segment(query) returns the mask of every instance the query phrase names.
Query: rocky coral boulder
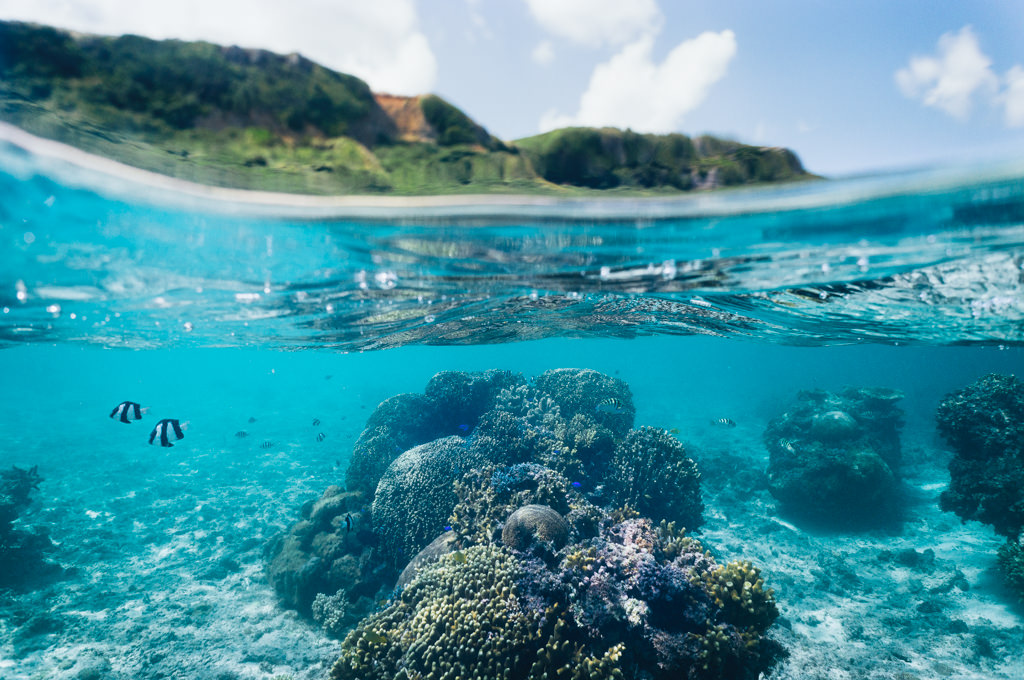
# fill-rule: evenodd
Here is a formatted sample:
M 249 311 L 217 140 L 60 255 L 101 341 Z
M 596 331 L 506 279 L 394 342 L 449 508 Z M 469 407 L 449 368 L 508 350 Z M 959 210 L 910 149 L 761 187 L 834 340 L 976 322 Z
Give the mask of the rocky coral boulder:
M 902 396 L 899 392 L 882 388 L 848 388 L 837 394 L 822 390 L 803 391 L 785 412 L 771 421 L 765 431 L 764 440 L 770 455 L 768 471 L 770 492 L 787 511 L 805 518 L 835 526 L 853 527 L 868 526 L 891 518 L 898 499 L 900 450 L 899 429 L 902 425 L 902 411 L 896 404 Z
M 964 520 L 976 520 L 992 525 L 999 534 L 1014 537 L 1024 529 L 1024 383 L 1013 376 L 990 374 L 961 390 L 946 396 L 938 408 L 936 415 L 939 432 L 954 449 L 954 457 L 949 464 L 950 486 L 940 497 L 940 505 L 944 510 L 954 512 Z
M 444 530 L 457 501 L 452 484 L 466 472 L 491 462 L 468 446 L 462 437 L 450 436 L 411 448 L 392 462 L 378 484 L 372 507 L 372 514 L 376 533 L 380 536 L 382 553 L 392 564 L 401 567 Z
M 377 406 L 356 443 L 346 473 L 346 487 L 351 491 L 359 491 L 372 498 L 381 477 L 391 462 L 406 450 L 418 444 L 428 442 L 442 435 L 453 433 L 444 431 L 440 424 L 434 402 L 423 395 L 412 393 L 402 393 L 389 398 Z
M 354 614 L 368 611 L 381 587 L 390 587 L 395 573 L 377 568 L 374 546 L 378 540 L 369 527 L 368 517 L 361 510 L 365 498 L 360 492 L 347 492 L 335 485 L 327 489 L 319 499 L 304 506 L 301 520 L 270 542 L 266 548 L 267 572 L 270 583 L 284 603 L 308 616 L 317 595 L 343 592 L 350 604 L 348 608 Z
M 516 551 L 525 552 L 536 546 L 555 553 L 567 544 L 570 529 L 561 515 L 548 506 L 532 504 L 521 507 L 513 512 L 505 522 L 502 532 L 502 540 L 505 545 Z
M 444 371 L 432 377 L 424 391 L 425 397 L 434 404 L 438 426 L 446 433 L 467 435 L 476 425 L 481 415 L 493 409 L 498 394 L 503 390 L 525 384 L 525 381 L 521 374 L 503 370 L 489 370 L 482 372 Z

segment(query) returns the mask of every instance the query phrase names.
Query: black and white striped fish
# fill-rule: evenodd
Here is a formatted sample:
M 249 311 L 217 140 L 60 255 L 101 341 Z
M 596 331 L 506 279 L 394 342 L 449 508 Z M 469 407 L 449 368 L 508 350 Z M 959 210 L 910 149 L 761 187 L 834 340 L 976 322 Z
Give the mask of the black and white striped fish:
M 732 420 L 725 417 L 720 418 L 709 421 L 711 425 L 722 427 L 731 428 L 736 427 L 736 423 Z
M 123 401 L 114 408 L 110 414 L 110 418 L 118 420 L 123 423 L 131 423 L 131 421 L 141 419 L 142 415 L 148 411 L 148 409 L 143 409 L 138 403 L 130 401 Z
M 170 439 L 179 440 L 184 438 L 183 425 L 176 419 L 162 419 L 156 425 L 150 434 L 149 439 L 149 444 L 154 444 L 157 439 L 161 447 L 169 447 L 173 446 Z
M 595 408 L 595 413 L 618 414 L 625 412 L 625 407 L 622 401 L 614 397 L 610 397 L 601 400 Z

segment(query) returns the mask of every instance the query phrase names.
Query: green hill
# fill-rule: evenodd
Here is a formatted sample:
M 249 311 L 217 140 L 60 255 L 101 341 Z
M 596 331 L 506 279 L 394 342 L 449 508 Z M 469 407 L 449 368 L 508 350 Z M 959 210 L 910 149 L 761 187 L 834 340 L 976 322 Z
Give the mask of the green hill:
M 645 135 L 612 129 L 568 128 L 511 143 L 502 142 L 453 105 L 436 96 L 400 97 L 374 94 L 362 80 L 323 67 L 300 56 L 196 42 L 156 41 L 131 35 L 114 38 L 75 34 L 37 25 L 0 21 L 0 118 L 37 134 L 142 168 L 211 185 L 312 194 L 386 193 L 391 194 L 477 193 L 498 192 L 572 194 L 611 188 L 633 192 L 666 192 L 808 177 L 794 154 L 788 150 L 754 147 L 708 137 L 691 139 L 683 135 Z

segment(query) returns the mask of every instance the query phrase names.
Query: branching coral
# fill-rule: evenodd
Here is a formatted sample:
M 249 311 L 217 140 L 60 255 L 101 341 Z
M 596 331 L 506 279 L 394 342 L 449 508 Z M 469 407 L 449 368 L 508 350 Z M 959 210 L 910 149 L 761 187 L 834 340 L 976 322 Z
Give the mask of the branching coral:
M 332 670 L 333 680 L 369 680 L 401 677 L 434 680 L 445 678 L 523 678 L 535 663 L 544 627 L 544 613 L 525 608 L 516 582 L 521 574 L 518 563 L 510 554 L 496 546 L 481 546 L 449 554 L 422 570 L 394 604 L 387 609 L 364 620 L 344 640 L 341 657 Z
M 625 381 L 588 369 L 573 369 L 566 368 L 547 371 L 536 378 L 533 385 L 551 397 L 558 405 L 565 419 L 580 414 L 591 416 L 614 433 L 616 437 L 622 437 L 632 427 L 635 414 L 631 391 Z
M 331 596 L 321 593 L 317 594 L 312 604 L 312 617 L 331 637 L 340 637 L 346 630 L 347 596 L 342 589 Z
M 678 522 L 692 530 L 702 525 L 703 504 L 700 496 L 700 476 L 695 463 L 687 457 L 682 445 L 666 431 L 650 427 L 643 427 L 629 433 L 616 449 L 606 484 L 614 502 L 623 505 L 629 504 L 643 515 L 659 520 L 664 519 Z
M 759 634 L 764 632 L 775 620 L 779 614 L 774 598 L 774 591 L 766 587 L 758 569 L 746 561 L 735 561 L 705 574 L 705 583 L 708 591 L 719 608 L 722 619 L 740 628 L 748 629 Z

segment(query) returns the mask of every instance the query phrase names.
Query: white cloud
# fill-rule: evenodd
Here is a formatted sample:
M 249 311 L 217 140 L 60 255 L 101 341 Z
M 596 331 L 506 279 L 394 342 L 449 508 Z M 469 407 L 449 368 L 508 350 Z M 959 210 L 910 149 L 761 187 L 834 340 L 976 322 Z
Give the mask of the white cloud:
M 176 38 L 262 48 L 282 53 L 297 52 L 328 67 L 355 75 L 367 81 L 373 90 L 401 94 L 415 94 L 431 91 L 437 80 L 437 61 L 425 35 L 420 30 L 414 0 L 289 0 L 173 0 L 164 2 L 131 0 L 0 0 L 0 17 L 55 25 L 80 31 L 107 34 L 135 33 L 159 39 Z
M 737 51 L 735 36 L 729 29 L 720 33 L 706 32 L 675 47 L 659 65 L 652 60 L 653 36 L 647 35 L 626 46 L 608 61 L 597 66 L 592 75 L 588 88 L 581 98 L 578 112 L 574 115 L 565 115 L 553 110 L 542 115 L 540 126 L 541 132 L 571 125 L 629 127 L 639 131 L 662 133 L 679 130 L 684 115 L 697 107 L 706 97 L 711 86 L 725 76 L 728 66 Z
M 998 86 L 998 79 L 992 71 L 990 59 L 981 51 L 976 38 L 970 26 L 966 26 L 956 33 L 946 33 L 939 38 L 937 56 L 914 56 L 906 67 L 896 72 L 895 78 L 904 95 L 913 99 L 920 99 L 924 104 L 944 111 L 954 117 L 963 120 L 969 116 L 975 94 L 994 95 Z
M 655 0 L 526 0 L 529 10 L 537 22 L 549 33 L 589 47 L 624 44 L 640 36 L 658 33 L 664 19 Z
M 1005 76 L 1006 89 L 1002 99 L 1005 106 L 1005 121 L 1007 126 L 1014 127 L 1024 126 L 1024 69 L 1019 65 L 1014 65 Z
M 554 49 L 550 41 L 542 41 L 532 50 L 531 57 L 534 62 L 540 65 L 548 65 L 554 60 L 555 56 Z

